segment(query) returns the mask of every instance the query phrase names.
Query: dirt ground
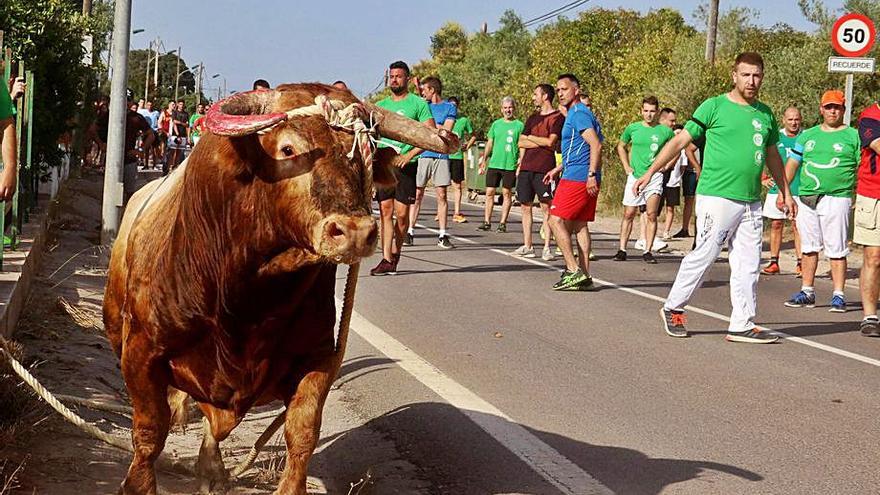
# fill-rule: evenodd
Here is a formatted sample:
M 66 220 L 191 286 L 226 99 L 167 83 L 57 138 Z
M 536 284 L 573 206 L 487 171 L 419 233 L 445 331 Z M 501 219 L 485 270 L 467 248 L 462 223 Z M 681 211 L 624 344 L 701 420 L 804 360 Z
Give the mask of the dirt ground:
M 84 171 L 81 178 L 71 178 L 62 190 L 40 270 L 14 337 L 24 350 L 24 361 L 47 388 L 56 393 L 128 405 L 117 359 L 102 331 L 101 308 L 109 252 L 99 245 L 102 185 L 102 177 L 95 171 Z M 0 494 L 15 493 L 65 495 L 114 494 L 127 471 L 130 455 L 90 437 L 68 423 L 42 402 L 33 401 L 9 444 L 0 444 Z M 414 474 L 417 469 L 399 457 L 393 444 L 381 433 L 362 427 L 365 421 L 346 406 L 344 391 L 335 388 L 326 402 L 321 442 L 310 465 L 310 493 L 418 493 L 425 487 Z M 229 486 L 228 494 L 272 494 L 283 466 L 284 444 L 278 433 L 268 444 L 252 469 Z M 280 403 L 252 412 L 221 446 L 227 468 L 237 465 L 280 409 Z M 194 416 L 186 429 L 171 433 L 164 453 L 189 463 L 195 463 L 201 439 L 201 421 Z M 126 415 L 73 408 L 83 417 L 106 432 L 129 438 L 130 419 Z M 171 495 L 196 493 L 199 487 L 193 476 L 158 472 L 160 493 Z M 4 489 L 4 480 L 12 483 Z

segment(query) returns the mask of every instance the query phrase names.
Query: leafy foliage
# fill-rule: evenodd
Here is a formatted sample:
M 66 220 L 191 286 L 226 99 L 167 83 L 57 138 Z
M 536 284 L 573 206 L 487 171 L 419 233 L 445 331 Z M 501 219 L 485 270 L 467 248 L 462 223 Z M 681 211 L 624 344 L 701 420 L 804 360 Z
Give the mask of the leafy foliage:
M 150 88 L 149 97 L 154 103 L 154 109 L 164 108 L 168 102 L 174 99 L 175 79 L 177 74 L 180 74 L 178 85 L 178 98 L 186 100 L 187 108 L 193 108 L 195 103 L 196 79 L 195 74 L 198 69 L 190 70 L 185 60 L 180 57 L 178 73 L 178 54 L 164 54 L 159 56 L 158 67 L 158 84 L 154 84 L 155 67 L 156 61 L 154 52 L 150 56 L 149 82 Z M 148 50 L 133 50 L 129 53 L 128 64 L 129 87 L 133 92 L 136 99 L 143 98 L 145 93 L 145 83 L 147 79 L 147 66 Z M 205 102 L 208 100 L 203 93 L 200 101 Z

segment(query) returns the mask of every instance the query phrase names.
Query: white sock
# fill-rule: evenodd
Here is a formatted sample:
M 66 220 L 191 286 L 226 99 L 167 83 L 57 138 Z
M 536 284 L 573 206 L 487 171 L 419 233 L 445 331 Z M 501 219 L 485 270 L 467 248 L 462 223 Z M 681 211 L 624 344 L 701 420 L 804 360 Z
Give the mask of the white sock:
M 878 320 L 878 316 L 875 314 L 871 315 L 867 315 L 862 319 L 867 320 L 871 319 L 874 320 Z
M 446 236 L 446 229 L 439 229 L 439 237 L 443 237 Z
M 814 292 L 814 287 L 810 286 L 802 286 L 802 291 L 808 294 L 813 294 Z
M 408 234 L 413 235 L 414 235 L 414 229 L 413 227 L 409 227 L 408 230 Z
M 842 291 L 834 290 L 833 292 L 833 296 L 840 296 L 845 298 L 845 293 Z

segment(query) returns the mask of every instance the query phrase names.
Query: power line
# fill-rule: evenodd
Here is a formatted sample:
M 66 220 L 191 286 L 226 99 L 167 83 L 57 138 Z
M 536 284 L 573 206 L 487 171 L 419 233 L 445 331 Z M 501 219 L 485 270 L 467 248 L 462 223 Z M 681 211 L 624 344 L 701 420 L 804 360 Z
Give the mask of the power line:
M 576 0 L 544 14 L 528 20 L 524 22 L 525 27 L 529 27 L 533 25 L 542 23 L 554 17 L 562 14 L 578 7 L 588 2 L 590 0 Z

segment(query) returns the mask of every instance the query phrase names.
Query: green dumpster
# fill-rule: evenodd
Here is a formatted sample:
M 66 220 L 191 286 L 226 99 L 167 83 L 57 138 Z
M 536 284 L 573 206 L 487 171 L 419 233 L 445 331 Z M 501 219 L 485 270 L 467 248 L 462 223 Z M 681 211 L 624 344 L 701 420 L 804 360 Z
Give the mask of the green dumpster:
M 482 154 L 485 148 L 485 142 L 477 142 L 466 151 L 465 156 L 465 178 L 468 191 L 475 193 L 485 193 L 485 175 L 480 175 L 478 172 L 479 158 Z

